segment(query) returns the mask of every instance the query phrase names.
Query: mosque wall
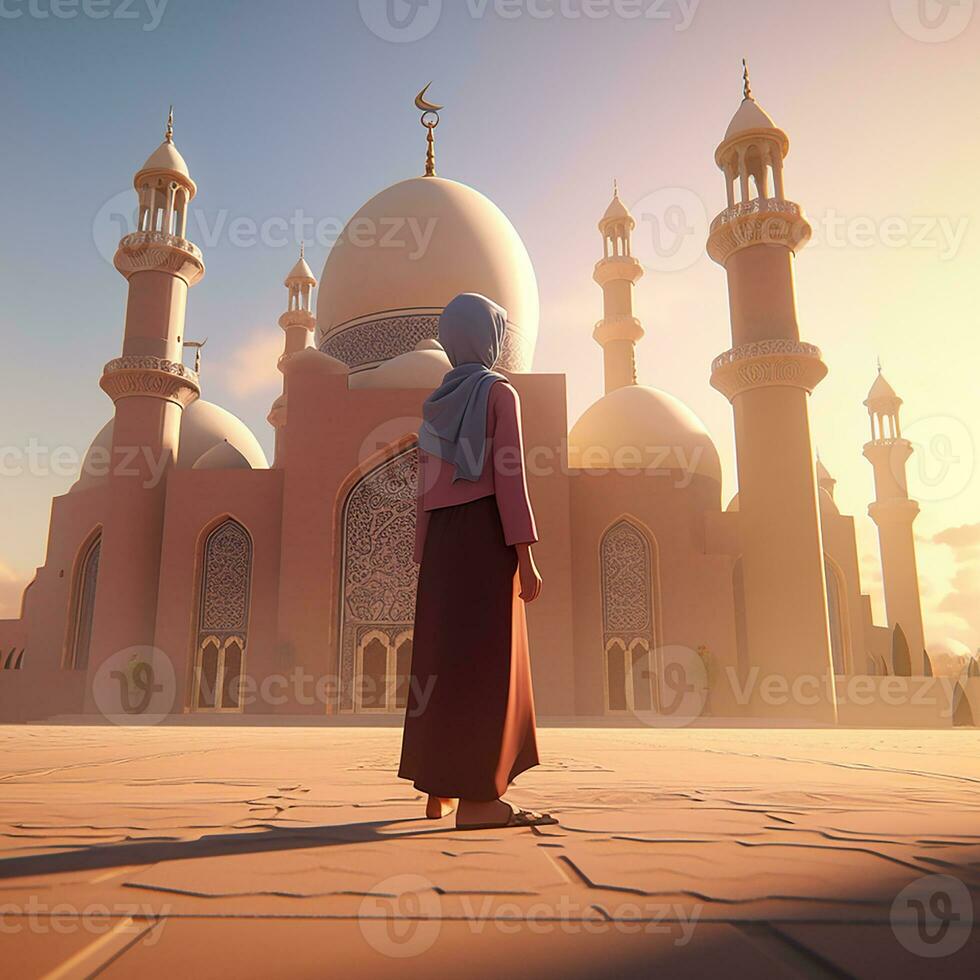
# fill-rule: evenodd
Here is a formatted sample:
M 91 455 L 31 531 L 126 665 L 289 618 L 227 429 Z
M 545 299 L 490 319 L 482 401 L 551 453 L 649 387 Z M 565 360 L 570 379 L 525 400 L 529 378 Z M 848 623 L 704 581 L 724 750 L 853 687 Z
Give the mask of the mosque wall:
M 573 537 L 572 564 L 574 569 L 575 667 L 576 713 L 592 716 L 607 714 L 608 678 L 604 676 L 607 643 L 619 629 L 615 623 L 610 627 L 607 609 L 612 598 L 603 584 L 603 537 L 624 520 L 640 531 L 650 545 L 652 618 L 648 632 L 653 646 L 679 646 L 694 652 L 705 647 L 716 670 L 735 664 L 735 635 L 731 556 L 706 552 L 705 511 L 718 506 L 718 484 L 697 475 L 686 489 L 677 490 L 674 477 L 574 471 L 570 479 Z M 712 710 L 730 712 L 723 700 L 714 705 Z
M 244 639 L 243 671 L 256 681 L 283 671 L 276 644 L 281 552 L 282 472 L 278 470 L 192 470 L 175 471 L 170 475 L 164 524 L 155 645 L 169 656 L 175 667 L 177 686 L 176 712 L 203 709 L 195 697 L 194 669 L 203 641 L 213 634 L 223 643 L 234 634 Z M 239 581 L 236 567 L 226 564 L 218 570 L 224 581 L 223 603 L 227 610 L 235 610 L 242 622 L 232 623 L 226 613 L 224 622 L 209 623 L 202 613 L 202 585 L 206 565 L 205 544 L 211 532 L 230 519 L 243 529 L 247 547 L 238 558 L 245 580 Z M 250 703 L 242 702 L 246 713 L 270 714 L 270 706 L 255 699 Z

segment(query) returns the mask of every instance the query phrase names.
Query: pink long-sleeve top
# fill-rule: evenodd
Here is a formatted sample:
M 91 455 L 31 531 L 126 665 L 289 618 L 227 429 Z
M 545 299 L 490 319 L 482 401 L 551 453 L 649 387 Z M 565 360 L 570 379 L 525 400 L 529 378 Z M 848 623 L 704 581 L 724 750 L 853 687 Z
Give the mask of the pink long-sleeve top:
M 482 473 L 477 481 L 454 480 L 455 469 L 452 464 L 419 449 L 419 483 L 414 560 L 420 564 L 431 510 L 467 503 L 489 496 L 495 496 L 506 544 L 534 543 L 538 540 L 535 522 L 528 494 L 525 474 L 520 399 L 516 390 L 508 382 L 498 381 L 491 386 L 488 400 L 486 453 Z

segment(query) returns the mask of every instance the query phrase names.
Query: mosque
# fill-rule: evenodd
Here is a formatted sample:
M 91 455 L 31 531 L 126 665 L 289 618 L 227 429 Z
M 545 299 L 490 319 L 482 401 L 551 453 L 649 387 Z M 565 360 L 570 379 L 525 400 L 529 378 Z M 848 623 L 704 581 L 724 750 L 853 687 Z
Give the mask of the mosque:
M 94 439 L 76 485 L 53 502 L 45 562 L 24 594 L 20 619 L 0 622 L 0 720 L 106 718 L 105 692 L 131 685 L 163 701 L 154 720 L 258 721 L 260 715 L 388 723 L 404 709 L 413 638 L 416 433 L 423 401 L 450 365 L 436 338 L 440 309 L 460 291 L 484 293 L 509 311 L 501 362 L 522 400 L 529 490 L 541 534 L 535 553 L 546 587 L 528 613 L 538 717 L 592 724 L 705 723 L 764 718 L 773 723 L 951 725 L 945 706 L 918 696 L 929 686 L 912 527 L 918 508 L 906 490 L 905 466 L 912 449 L 900 432 L 900 399 L 880 373 L 866 398 L 871 437 L 863 450 L 873 469 L 888 625 L 875 625 L 860 580 L 853 518 L 838 512 L 831 473 L 813 456 L 808 397 L 827 372 L 819 348 L 799 337 L 793 262 L 812 234 L 804 212 L 786 196 L 784 166 L 790 140 L 755 100 L 746 79 L 744 97 L 715 153 L 728 200 L 711 225 L 706 250 L 728 277 L 732 345 L 710 365 L 710 383 L 733 406 L 739 493 L 724 506 L 719 455 L 704 426 L 681 399 L 638 380 L 633 350 L 645 331 L 633 311 L 633 292 L 644 270 L 632 253 L 633 218 L 617 192 L 598 223 L 596 279 L 604 311 L 593 332 L 604 361 L 604 393 L 569 427 L 564 376 L 531 370 L 540 317 L 534 269 L 517 230 L 492 202 L 466 184 L 436 175 L 434 134 L 440 108 L 419 98 L 429 142 L 425 173 L 384 188 L 353 216 L 326 260 L 319 283 L 302 254 L 285 279 L 283 390 L 267 417 L 276 434 L 272 462 L 243 422 L 203 398 L 198 371 L 186 364 L 184 321 L 188 291 L 206 274 L 201 250 L 185 237 L 188 208 L 198 189 L 173 139 L 172 114 L 164 140 L 134 175 L 138 223 L 120 242 L 113 263 L 129 285 L 122 351 L 105 365 L 99 385 L 113 403 L 113 417 Z M 432 229 L 422 254 L 397 246 L 395 224 Z M 886 699 L 881 686 L 902 679 L 907 697 Z M 980 692 L 971 688 L 958 713 L 980 710 Z M 861 701 L 845 695 L 855 678 L 871 693 Z

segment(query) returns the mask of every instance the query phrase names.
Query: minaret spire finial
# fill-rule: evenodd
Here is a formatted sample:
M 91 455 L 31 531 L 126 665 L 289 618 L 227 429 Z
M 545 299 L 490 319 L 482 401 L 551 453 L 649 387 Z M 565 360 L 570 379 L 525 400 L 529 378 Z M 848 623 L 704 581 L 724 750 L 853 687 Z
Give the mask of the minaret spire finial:
M 420 91 L 415 100 L 416 107 L 422 111 L 421 124 L 427 129 L 427 150 L 425 170 L 425 176 L 436 176 L 435 166 L 434 135 L 434 130 L 440 121 L 439 112 L 445 106 L 432 103 L 425 98 L 426 92 L 432 83 L 430 82 Z
M 879 355 L 876 359 L 877 367 L 877 371 L 880 376 L 882 373 L 882 363 Z
M 747 61 L 744 57 L 742 60 L 743 68 L 743 96 L 745 100 L 755 100 L 751 89 L 750 76 Z
M 305 257 L 305 241 L 301 241 L 300 254 L 300 258 L 302 261 Z
M 169 108 L 169 112 L 168 117 L 165 135 L 165 141 L 168 143 L 173 143 L 173 123 L 174 121 L 173 106 L 172 103 Z

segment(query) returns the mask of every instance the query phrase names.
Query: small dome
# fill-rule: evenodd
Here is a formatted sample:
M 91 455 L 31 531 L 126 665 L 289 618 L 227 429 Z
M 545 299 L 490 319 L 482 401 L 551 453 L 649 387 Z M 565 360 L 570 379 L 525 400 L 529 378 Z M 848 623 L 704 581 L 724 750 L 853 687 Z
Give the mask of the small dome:
M 252 469 L 250 463 L 241 452 L 230 444 L 226 439 L 203 454 L 194 464 L 192 468 L 196 470 L 224 469 Z
M 745 98 L 731 120 L 725 135 L 725 141 L 749 131 L 763 129 L 777 129 L 775 123 L 766 111 L 752 98 Z
M 189 179 L 189 171 L 182 156 L 171 140 L 164 140 L 160 145 L 147 159 L 140 171 L 161 170 L 175 172 Z
M 574 425 L 569 435 L 569 463 L 572 468 L 630 470 L 651 468 L 696 473 L 721 482 L 721 466 L 717 451 L 703 424 L 687 406 L 666 392 L 648 386 L 628 385 L 610 392 L 591 406 Z
M 421 343 L 416 350 L 403 354 L 384 362 L 375 368 L 350 375 L 349 385 L 350 389 L 363 388 L 421 389 L 432 391 L 441 384 L 446 373 L 452 369 L 452 365 L 442 348 L 421 348 Z
M 305 260 L 305 256 L 302 254 L 286 278 L 285 284 L 288 285 L 294 282 L 305 282 L 315 286 L 316 280 L 309 265 Z
M 189 469 L 211 449 L 226 442 L 243 456 L 249 467 L 256 469 L 268 468 L 266 457 L 255 436 L 243 422 L 231 413 L 210 402 L 198 399 L 182 411 L 177 469 Z M 110 420 L 100 431 L 86 453 L 79 479 L 72 489 L 84 490 L 104 483 L 112 462 L 111 453 L 114 420 Z
M 880 407 L 887 408 L 897 407 L 902 401 L 881 373 L 879 372 L 864 404 L 870 408 Z
M 838 507 L 833 497 L 827 488 L 821 486 L 818 490 L 818 499 L 821 514 L 825 516 L 839 516 L 840 512 Z
M 314 347 L 307 347 L 290 355 L 283 363 L 284 372 L 288 375 L 298 371 L 310 371 L 327 375 L 344 375 L 350 373 L 347 365 L 335 358 L 318 350 Z
M 612 200 L 598 226 L 601 232 L 609 222 L 626 221 L 631 224 L 631 228 L 635 226 L 635 222 L 632 216 L 621 200 L 616 189 Z
M 414 349 L 420 338 L 436 336 L 438 316 L 450 300 L 464 291 L 484 294 L 508 311 L 508 329 L 501 362 L 506 370 L 527 371 L 531 365 L 538 330 L 539 298 L 533 267 L 522 240 L 504 213 L 491 200 L 465 184 L 438 177 L 419 177 L 400 181 L 372 197 L 350 220 L 325 261 L 317 303 L 317 346 L 355 368 L 368 367 Z

